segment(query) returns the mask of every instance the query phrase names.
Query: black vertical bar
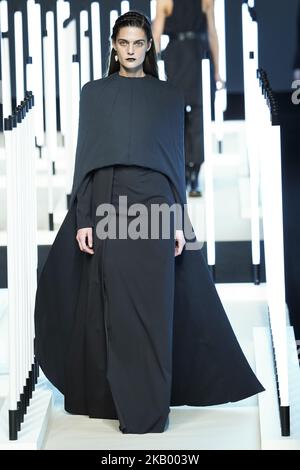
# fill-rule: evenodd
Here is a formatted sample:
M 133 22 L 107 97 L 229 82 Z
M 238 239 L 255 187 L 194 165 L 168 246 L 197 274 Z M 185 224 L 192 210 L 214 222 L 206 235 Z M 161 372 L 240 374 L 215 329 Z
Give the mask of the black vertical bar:
M 36 356 L 35 358 L 35 362 L 34 364 L 35 366 L 34 371 L 35 383 L 36 385 L 38 380 L 39 374 L 39 367 L 38 362 Z
M 260 265 L 253 265 L 253 281 L 255 285 L 259 285 L 260 283 Z
M 20 399 L 17 403 L 17 428 L 19 432 L 21 428 L 21 402 Z
M 29 374 L 30 393 L 29 394 L 30 400 L 32 397 L 32 396 L 34 389 L 34 375 L 33 370 L 34 366 L 33 363 L 30 371 Z
M 17 440 L 18 434 L 18 411 L 16 410 L 9 410 L 9 440 Z
M 25 411 L 25 401 L 24 392 L 20 394 L 20 423 L 23 423 L 24 419 Z
M 26 401 L 26 407 L 30 406 L 29 405 L 30 399 L 30 381 L 29 374 L 28 372 L 28 377 L 26 379 L 25 393 Z
M 54 218 L 53 213 L 50 213 L 48 214 L 49 218 L 49 229 L 50 231 L 54 231 Z
M 290 407 L 288 406 L 280 406 L 280 412 L 281 430 L 282 436 L 290 436 Z

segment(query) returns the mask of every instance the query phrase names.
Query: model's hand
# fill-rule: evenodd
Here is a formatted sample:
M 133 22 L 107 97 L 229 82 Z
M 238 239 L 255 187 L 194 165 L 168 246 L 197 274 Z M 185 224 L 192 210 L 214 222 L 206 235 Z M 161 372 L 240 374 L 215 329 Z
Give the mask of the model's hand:
M 226 83 L 221 77 L 219 73 L 217 73 L 215 74 L 215 78 L 216 86 L 217 90 L 225 89 L 226 87 Z
M 76 239 L 79 245 L 80 250 L 87 253 L 92 254 L 94 254 L 94 250 L 92 249 L 93 243 L 93 241 L 92 228 L 90 227 L 86 228 L 82 228 L 77 231 Z M 86 238 L 87 240 L 87 245 L 86 242 Z
M 185 244 L 186 243 L 183 232 L 182 230 L 176 230 L 175 237 L 175 257 L 181 254 Z

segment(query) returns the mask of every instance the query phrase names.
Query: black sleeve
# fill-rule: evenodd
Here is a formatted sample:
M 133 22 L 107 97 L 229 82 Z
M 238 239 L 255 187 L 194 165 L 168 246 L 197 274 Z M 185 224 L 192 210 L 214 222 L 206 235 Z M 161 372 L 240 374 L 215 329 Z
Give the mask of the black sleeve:
M 89 173 L 84 179 L 78 191 L 77 196 L 77 206 L 76 210 L 77 224 L 77 229 L 90 227 L 94 226 L 91 212 L 92 192 L 92 173 Z

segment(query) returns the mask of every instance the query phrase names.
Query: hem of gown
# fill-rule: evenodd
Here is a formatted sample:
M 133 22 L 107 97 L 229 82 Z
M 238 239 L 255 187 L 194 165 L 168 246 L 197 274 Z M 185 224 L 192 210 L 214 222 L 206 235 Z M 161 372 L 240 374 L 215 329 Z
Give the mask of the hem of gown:
M 233 403 L 249 398 L 265 391 L 265 387 L 261 387 L 261 388 L 247 392 L 242 393 L 239 395 L 233 395 L 227 398 L 222 398 L 214 400 L 204 400 L 202 401 L 198 399 L 192 400 L 194 399 L 188 400 L 171 400 L 171 407 L 184 406 L 202 407 L 203 406 L 216 406 L 225 404 L 229 403 Z
M 64 408 L 66 412 L 72 415 L 76 415 L 87 416 L 92 419 L 113 419 L 118 420 L 118 418 L 117 414 L 113 413 L 106 412 L 96 413 L 91 413 L 85 410 L 79 409 L 72 409 L 65 406 Z
M 113 413 L 99 413 L 93 414 L 89 413 L 84 410 L 76 410 L 65 407 L 64 408 L 68 414 L 75 415 L 87 416 L 91 419 L 104 419 L 115 420 L 119 422 L 119 430 L 124 434 L 138 434 L 157 433 L 161 433 L 167 430 L 169 426 L 169 414 L 164 420 L 160 419 L 158 424 L 155 424 L 152 428 L 143 430 L 135 430 L 129 429 L 122 425 L 120 420 L 117 414 Z
M 119 430 L 124 434 L 139 434 L 158 433 L 162 433 L 166 431 L 169 427 L 169 412 L 167 416 L 164 420 L 161 419 L 159 424 L 154 425 L 152 428 L 145 430 L 136 431 L 127 429 L 120 424 L 119 426 Z

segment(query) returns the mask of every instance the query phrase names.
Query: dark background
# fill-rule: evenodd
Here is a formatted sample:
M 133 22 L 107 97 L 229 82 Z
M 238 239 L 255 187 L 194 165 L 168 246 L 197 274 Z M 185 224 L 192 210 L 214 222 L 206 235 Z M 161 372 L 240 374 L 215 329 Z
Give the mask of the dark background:
M 267 70 L 273 89 L 280 92 L 290 90 L 291 88 L 293 63 L 296 50 L 296 31 L 298 0 L 288 0 L 284 2 L 280 0 L 255 0 L 258 21 L 259 41 L 259 62 L 260 66 Z M 226 9 L 227 43 L 227 83 L 229 92 L 239 93 L 243 92 L 242 43 L 241 18 L 241 10 L 242 0 L 225 0 Z

